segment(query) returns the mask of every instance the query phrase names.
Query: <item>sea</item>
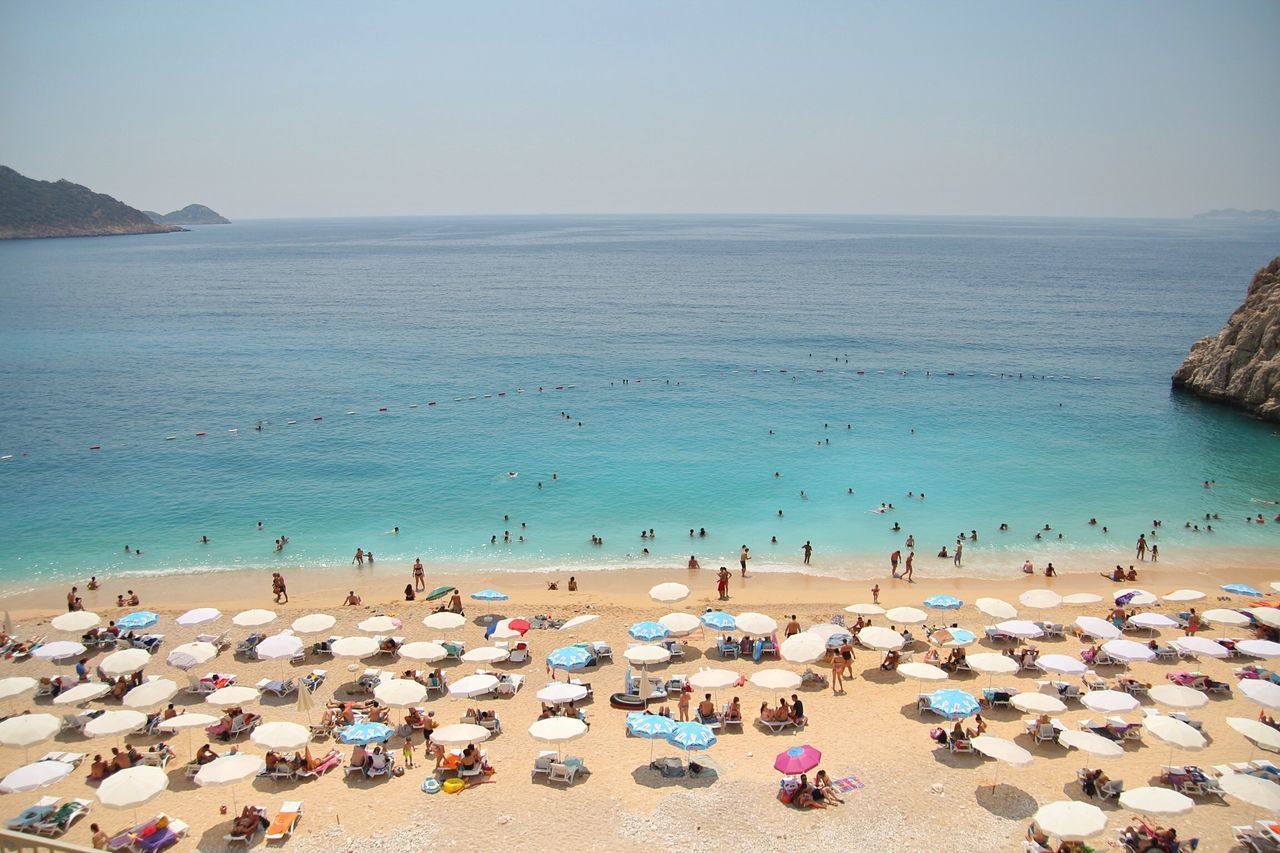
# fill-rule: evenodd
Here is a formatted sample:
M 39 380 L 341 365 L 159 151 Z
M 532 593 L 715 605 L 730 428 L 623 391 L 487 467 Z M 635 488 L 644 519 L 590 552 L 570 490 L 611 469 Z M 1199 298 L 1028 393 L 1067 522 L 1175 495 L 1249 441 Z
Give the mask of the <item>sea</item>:
M 1273 548 L 1279 543 L 1280 443 L 1278 427 L 1171 390 L 1169 378 L 1197 337 L 1215 334 L 1243 298 L 1252 274 L 1280 251 L 1280 225 L 1240 222 L 890 217 L 657 215 L 350 219 L 247 221 L 168 235 L 0 242 L 0 584 L 27 586 L 82 578 L 283 567 L 295 572 L 348 565 L 358 547 L 405 573 L 413 560 L 459 572 L 623 570 L 639 566 L 734 565 L 746 545 L 755 571 L 803 570 L 839 576 L 884 575 L 889 554 L 914 537 L 918 567 L 933 573 L 1003 573 L 1051 558 L 1061 571 L 1094 571 L 1131 556 L 1134 540 L 1161 519 L 1157 542 L 1167 560 L 1228 547 Z M 970 530 L 966 569 L 933 557 Z

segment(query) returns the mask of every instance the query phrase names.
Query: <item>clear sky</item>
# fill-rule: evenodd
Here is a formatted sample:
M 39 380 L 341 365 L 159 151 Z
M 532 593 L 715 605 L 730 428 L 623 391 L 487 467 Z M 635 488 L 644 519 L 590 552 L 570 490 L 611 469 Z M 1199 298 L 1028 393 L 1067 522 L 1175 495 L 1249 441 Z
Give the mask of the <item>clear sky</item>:
M 350 2 L 190 3 L 3 0 L 0 14 L 0 162 L 41 179 L 68 178 L 141 207 L 165 211 L 199 200 L 234 218 L 474 213 L 650 212 L 786 212 L 1145 216 L 1184 216 L 1211 207 L 1280 207 L 1280 3 L 1275 0 L 1116 2 L 715 2 Z

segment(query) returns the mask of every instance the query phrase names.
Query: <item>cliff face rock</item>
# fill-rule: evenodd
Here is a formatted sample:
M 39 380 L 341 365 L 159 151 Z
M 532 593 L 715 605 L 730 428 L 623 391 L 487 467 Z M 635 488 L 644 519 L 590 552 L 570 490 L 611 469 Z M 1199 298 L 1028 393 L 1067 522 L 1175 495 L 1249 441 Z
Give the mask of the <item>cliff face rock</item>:
M 1206 398 L 1228 403 L 1263 418 L 1280 422 L 1280 256 L 1255 274 L 1244 303 L 1232 315 L 1217 337 L 1205 337 L 1195 343 L 1172 379 L 1173 385 Z
M 154 223 L 143 213 L 107 195 L 96 193 L 86 187 L 64 180 L 49 182 L 30 179 L 8 167 L 0 166 L 0 239 L 121 235 L 130 234 L 163 233 L 187 230 L 175 225 Z
M 230 224 L 230 221 L 206 206 L 198 204 L 191 204 L 179 210 L 165 215 L 150 211 L 143 211 L 149 218 L 158 223 L 185 225 L 190 224 Z

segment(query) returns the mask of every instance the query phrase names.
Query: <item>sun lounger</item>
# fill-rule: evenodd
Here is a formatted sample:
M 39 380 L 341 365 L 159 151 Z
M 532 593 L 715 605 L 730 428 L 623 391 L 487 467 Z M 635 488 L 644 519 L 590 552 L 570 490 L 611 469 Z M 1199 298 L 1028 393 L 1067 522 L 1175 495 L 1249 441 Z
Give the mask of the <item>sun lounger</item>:
M 706 726 L 714 731 L 719 731 L 722 725 L 722 721 L 720 715 L 714 713 L 708 716 L 704 716 L 700 713 L 695 713 L 695 721 Z
M 26 831 L 51 815 L 62 798 L 55 796 L 45 796 L 17 816 L 6 821 L 6 827 L 11 830 Z
M 737 658 L 740 654 L 740 647 L 737 643 L 727 642 L 719 642 L 717 645 L 717 652 L 721 658 Z
M 1233 839 L 1246 849 L 1258 853 L 1274 853 L 1280 849 L 1280 845 L 1265 835 L 1262 829 L 1256 826 L 1246 825 L 1232 826 L 1232 833 Z
M 516 647 L 510 650 L 508 658 L 508 662 L 515 663 L 523 663 L 529 661 L 529 650 L 526 643 L 516 643 Z
M 585 682 L 575 678 L 570 680 L 570 684 L 578 685 L 586 688 L 587 694 L 587 698 L 593 698 L 593 691 L 590 683 Z
M 339 636 L 330 636 L 327 640 L 314 643 L 310 653 L 317 655 L 328 655 L 333 656 L 332 645 L 342 637 Z
M 253 829 L 247 833 L 241 834 L 233 831 L 223 836 L 224 843 L 228 846 L 239 844 L 247 847 L 251 846 L 258 833 L 262 831 L 262 827 L 261 820 L 255 822 Z M 255 807 L 251 810 L 260 818 L 265 820 L 267 812 L 265 808 Z
M 154 818 L 116 835 L 108 841 L 107 848 L 114 851 L 129 850 L 139 853 L 161 850 L 175 843 L 187 835 L 189 828 L 183 821 L 169 818 L 163 812 Z M 167 821 L 167 826 L 160 828 L 155 827 L 161 821 Z
M 196 637 L 196 641 L 201 642 L 207 642 L 213 645 L 220 651 L 230 647 L 231 643 L 227 631 L 219 634 L 201 634 Z
M 496 687 L 494 692 L 499 696 L 514 696 L 521 688 L 525 680 L 525 676 L 518 674 L 504 675 L 504 677 Z
M 953 753 L 974 753 L 975 751 L 968 739 L 953 739 L 949 741 L 948 748 Z
M 303 815 L 303 801 L 290 801 L 283 804 L 271 823 L 264 839 L 269 842 L 286 840 L 291 834 Z
M 532 778 L 536 779 L 537 775 L 549 775 L 555 758 L 557 753 L 553 751 L 543 751 L 536 758 L 531 773 Z
M 303 678 L 302 685 L 309 693 L 314 693 L 316 689 L 323 685 L 327 675 L 327 670 L 319 669 L 313 669 L 308 675 Z
M 297 779 L 307 779 L 318 778 L 336 767 L 341 766 L 342 760 L 341 753 L 337 750 L 332 750 L 318 762 L 313 770 L 308 770 L 304 768 L 299 769 L 296 773 Z
M 163 643 L 164 639 L 164 635 L 160 634 L 146 634 L 146 635 L 131 637 L 126 641 L 130 647 L 135 648 L 143 649 L 153 654 L 158 650 Z
M 253 655 L 257 645 L 265 638 L 264 635 L 254 633 L 236 645 L 234 655 L 239 656 L 248 656 Z
M 796 723 L 790 719 L 782 720 L 767 720 L 757 717 L 755 723 L 766 728 L 773 734 L 778 734 L 784 731 L 788 728 L 795 727 Z
M 1000 630 L 995 626 L 984 626 L 984 635 L 990 640 L 994 642 L 1017 641 L 1017 638 Z
M 42 756 L 38 761 L 59 761 L 65 763 L 70 764 L 74 767 L 79 765 L 87 755 L 84 753 L 78 753 L 53 751 L 49 752 Z
M 298 688 L 297 683 L 294 679 L 288 679 L 285 681 L 275 680 L 264 678 L 259 681 L 256 686 L 259 691 L 270 692 L 280 697 L 296 692 Z
M 88 711 L 78 714 L 64 714 L 62 717 L 62 723 L 61 730 L 66 731 L 71 730 L 82 731 L 85 725 L 104 711 L 95 709 L 94 711 Z
M 93 801 L 86 799 L 75 799 L 60 806 L 30 828 L 38 835 L 53 837 L 58 837 L 65 833 L 80 818 L 89 812 Z
M 549 782 L 563 782 L 571 786 L 579 769 L 576 765 L 569 765 L 561 763 L 551 763 L 548 778 Z
M 1094 673 L 1086 673 L 1082 678 L 1087 689 L 1091 691 L 1104 690 L 1109 689 L 1109 685 L 1107 681 L 1098 676 Z
M 446 659 L 460 660 L 462 654 L 466 651 L 465 641 L 447 640 L 441 643 L 442 647 L 446 650 Z

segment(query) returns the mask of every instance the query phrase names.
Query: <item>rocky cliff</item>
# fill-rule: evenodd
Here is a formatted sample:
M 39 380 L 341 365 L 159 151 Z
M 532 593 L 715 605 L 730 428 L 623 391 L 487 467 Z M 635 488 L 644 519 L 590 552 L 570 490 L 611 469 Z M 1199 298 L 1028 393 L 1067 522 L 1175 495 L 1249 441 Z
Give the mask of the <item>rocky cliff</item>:
M 168 214 L 161 214 L 151 211 L 143 211 L 149 218 L 158 223 L 185 225 L 190 224 L 230 224 L 230 221 L 206 206 L 198 204 L 191 204 L 178 211 L 174 211 Z
M 1280 422 L 1280 256 L 1255 274 L 1244 302 L 1232 315 L 1217 337 L 1205 337 L 1195 343 L 1172 379 L 1175 388 L 1183 388 L 1202 397 L 1230 404 L 1263 418 Z
M 25 177 L 11 168 L 0 166 L 0 239 L 95 236 L 175 232 L 187 230 L 175 225 L 154 223 L 143 213 L 107 195 L 96 193 L 86 187 L 64 180 L 54 182 L 40 181 Z

